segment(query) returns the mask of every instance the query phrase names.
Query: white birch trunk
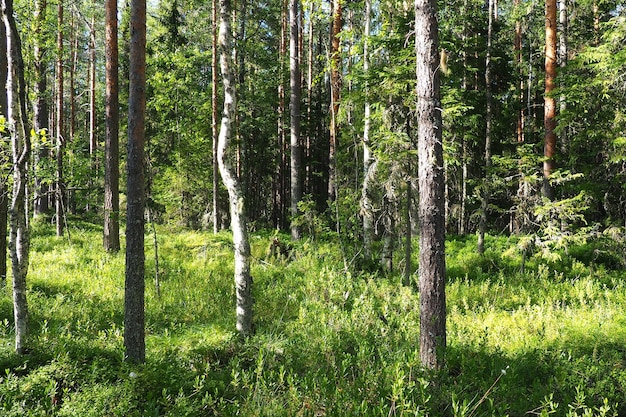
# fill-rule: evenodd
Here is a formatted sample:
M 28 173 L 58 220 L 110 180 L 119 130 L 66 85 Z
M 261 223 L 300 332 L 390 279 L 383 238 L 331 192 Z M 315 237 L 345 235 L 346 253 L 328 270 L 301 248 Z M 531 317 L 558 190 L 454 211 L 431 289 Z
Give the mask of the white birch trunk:
M 13 280 L 13 296 L 14 316 L 16 332 L 15 341 L 15 348 L 17 353 L 21 354 L 25 351 L 28 328 L 28 310 L 26 294 L 26 278 L 29 262 L 29 233 L 26 216 L 26 198 L 27 164 L 30 153 L 30 137 L 27 136 L 24 80 L 21 50 L 21 44 L 13 16 L 13 9 L 12 0 L 2 0 L 2 6 L 3 20 L 6 33 L 8 70 L 6 83 L 7 103 L 7 126 L 11 137 L 12 147 L 13 181 L 13 190 L 10 208 L 10 251 Z
M 248 239 L 244 200 L 241 188 L 232 165 L 226 153 L 229 149 L 232 121 L 234 117 L 236 100 L 232 64 L 232 50 L 231 11 L 230 0 L 220 0 L 220 25 L 219 30 L 220 62 L 224 88 L 224 106 L 218 142 L 217 154 L 220 173 L 229 194 L 231 221 L 231 227 L 233 235 L 235 269 L 234 274 L 236 294 L 236 328 L 243 337 L 252 333 L 252 280 L 250 274 L 250 248 Z

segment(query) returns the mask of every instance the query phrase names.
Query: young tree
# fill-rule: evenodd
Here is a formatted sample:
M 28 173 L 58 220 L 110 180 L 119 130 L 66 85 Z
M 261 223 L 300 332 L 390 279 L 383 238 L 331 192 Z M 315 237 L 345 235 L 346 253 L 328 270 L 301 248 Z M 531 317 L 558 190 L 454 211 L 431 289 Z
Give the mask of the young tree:
M 236 104 L 234 72 L 232 65 L 232 58 L 231 5 L 230 0 L 219 0 L 220 8 L 220 17 L 219 38 L 221 71 L 224 91 L 224 104 L 218 143 L 218 159 L 221 176 L 229 194 L 231 225 L 233 235 L 235 270 L 234 274 L 236 295 L 236 327 L 241 336 L 246 336 L 252 333 L 252 280 L 250 274 L 250 248 L 248 238 L 244 201 L 243 195 L 240 184 L 230 159 L 233 155 L 227 155 L 228 150 L 232 152 L 230 144 L 232 129 L 232 125 L 236 110 Z
M 144 280 L 145 270 L 144 235 L 145 223 L 144 219 L 145 201 L 144 156 L 146 99 L 145 91 L 146 81 L 146 0 L 131 0 L 130 32 L 129 97 L 128 122 L 127 169 L 127 206 L 126 239 L 125 300 L 124 323 L 124 333 L 125 355 L 130 362 L 141 363 L 145 361 L 145 321 L 144 310 L 145 284 Z
M 104 249 L 109 252 L 116 252 L 120 250 L 119 224 L 119 92 L 118 52 L 117 17 L 117 0 L 107 0 L 105 4 L 105 17 L 106 23 L 105 36 L 106 72 L 105 113 L 105 127 L 106 131 L 105 142 L 104 223 L 103 241 Z
M 436 0 L 415 0 L 415 34 L 417 94 L 419 205 L 418 210 L 420 234 L 419 243 L 420 252 L 419 259 L 420 323 L 420 357 L 422 365 L 433 370 L 442 366 L 446 342 L 445 260 L 445 228 L 444 183 L 442 133 L 442 120 L 440 96 L 438 27 L 436 10 L 437 6 Z
M 299 36 L 300 32 L 299 5 L 300 0 L 290 0 L 289 12 L 290 30 L 290 93 L 290 144 L 291 152 L 290 156 L 291 182 L 291 204 L 290 209 L 292 218 L 291 227 L 291 234 L 293 239 L 296 240 L 300 238 L 300 228 L 293 220 L 298 213 L 298 205 L 302 196 L 301 163 L 300 128 L 301 73 L 300 69 Z
M 544 126 L 545 130 L 544 147 L 543 178 L 543 185 L 542 192 L 543 196 L 551 200 L 555 198 L 554 189 L 550 182 L 550 177 L 553 172 L 555 167 L 556 143 L 556 101 L 553 95 L 555 88 L 555 83 L 557 67 L 557 4 L 556 0 L 546 0 L 545 7 L 545 30 L 546 34 L 545 55 L 545 82 L 544 105 Z
M 15 350 L 19 354 L 25 353 L 28 329 L 28 310 L 26 294 L 26 279 L 29 263 L 29 248 L 30 244 L 29 231 L 26 215 L 26 190 L 28 163 L 30 152 L 30 140 L 26 118 L 26 96 L 24 76 L 24 67 L 21 50 L 21 42 L 13 14 L 13 0 L 2 0 L 2 13 L 6 37 L 7 57 L 7 75 L 6 79 L 7 111 L 6 124 L 11 137 L 12 151 L 13 188 L 10 210 L 10 250 L 13 280 L 13 303 L 16 334 L 15 339 Z

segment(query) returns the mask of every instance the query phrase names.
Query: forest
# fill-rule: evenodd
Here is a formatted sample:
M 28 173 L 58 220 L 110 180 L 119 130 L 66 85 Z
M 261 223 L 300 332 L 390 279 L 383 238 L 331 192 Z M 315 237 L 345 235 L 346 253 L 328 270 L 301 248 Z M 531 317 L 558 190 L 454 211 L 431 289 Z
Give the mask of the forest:
M 619 0 L 210 0 L 105 0 L 102 8 L 84 0 L 1 0 L 0 49 L 0 138 L 0 416 L 528 416 L 626 416 L 626 6 Z

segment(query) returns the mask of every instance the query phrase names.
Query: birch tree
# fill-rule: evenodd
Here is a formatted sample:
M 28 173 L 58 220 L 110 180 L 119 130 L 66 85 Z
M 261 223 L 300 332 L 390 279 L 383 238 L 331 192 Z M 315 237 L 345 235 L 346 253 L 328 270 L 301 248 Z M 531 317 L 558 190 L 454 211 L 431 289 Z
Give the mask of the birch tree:
M 233 235 L 235 269 L 234 273 L 236 300 L 236 328 L 240 335 L 245 336 L 252 334 L 252 280 L 250 274 L 250 247 L 248 238 L 244 199 L 242 190 L 230 157 L 226 152 L 233 151 L 231 143 L 232 125 L 236 110 L 236 102 L 234 72 L 232 61 L 233 42 L 231 28 L 231 5 L 230 0 L 219 0 L 220 8 L 220 22 L 218 42 L 220 49 L 220 63 L 224 93 L 223 115 L 221 122 L 218 145 L 218 159 L 220 174 L 229 194 L 229 201 L 231 220 L 231 227 Z
M 7 263 L 7 230 L 8 226 L 7 221 L 8 217 L 8 185 L 4 174 L 0 176 L 0 287 L 6 287 Z M 8 65 L 7 58 L 7 47 L 6 43 L 7 39 L 4 23 L 0 24 L 0 84 L 6 85 Z M 7 95 L 5 89 L 5 93 L 0 93 L 0 115 L 7 115 Z M 0 166 L 5 167 L 9 162 L 9 156 L 2 152 L 0 155 Z
M 24 67 L 21 50 L 21 42 L 13 14 L 13 0 L 2 0 L 2 13 L 6 36 L 7 56 L 7 75 L 6 79 L 7 111 L 6 124 L 11 138 L 12 154 L 13 189 L 10 207 L 10 251 L 13 281 L 13 300 L 15 331 L 15 349 L 18 354 L 24 354 L 26 347 L 28 328 L 28 308 L 26 294 L 26 279 L 29 263 L 29 251 L 30 241 L 28 224 L 26 216 L 26 194 L 28 163 L 30 152 L 30 138 L 27 134 L 28 130 L 26 116 L 26 97 L 24 75 Z
M 371 115 L 371 106 L 369 98 L 369 82 L 366 80 L 365 91 L 364 118 L 363 137 L 363 180 L 360 205 L 363 222 L 363 235 L 364 257 L 368 260 L 372 258 L 371 250 L 374 228 L 374 221 L 372 208 L 370 184 L 373 179 L 373 168 L 374 160 L 371 149 L 370 137 Z M 363 53 L 363 70 L 367 77 L 369 69 L 369 44 L 370 28 L 371 0 L 366 0 L 365 3 Z

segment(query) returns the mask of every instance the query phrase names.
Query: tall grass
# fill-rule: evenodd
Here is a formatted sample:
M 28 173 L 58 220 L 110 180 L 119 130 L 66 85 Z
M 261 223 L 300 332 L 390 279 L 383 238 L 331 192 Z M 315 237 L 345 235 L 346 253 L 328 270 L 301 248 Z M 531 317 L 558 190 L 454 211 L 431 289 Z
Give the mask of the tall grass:
M 123 307 L 124 249 L 116 255 L 102 253 L 100 228 L 82 222 L 73 227 L 70 240 L 55 237 L 48 225 L 37 224 L 33 236 L 31 269 L 28 277 L 32 335 L 30 352 L 22 357 L 14 355 L 10 292 L 6 288 L 0 298 L 0 416 L 197 416 L 220 415 L 269 416 L 324 415 L 515 416 L 538 415 L 575 416 L 626 415 L 626 295 L 623 271 L 619 269 L 619 248 L 597 242 L 562 253 L 558 264 L 531 257 L 523 266 L 512 239 L 494 238 L 487 241 L 490 249 L 484 257 L 477 256 L 474 237 L 451 238 L 448 243 L 448 346 L 445 369 L 430 374 L 419 367 L 419 293 L 400 285 L 401 276 L 345 269 L 339 246 L 329 239 L 295 243 L 289 258 L 266 257 L 266 249 L 272 236 L 263 232 L 252 236 L 256 332 L 249 340 L 238 340 L 235 331 L 230 235 L 159 229 L 159 297 L 154 288 L 155 261 L 150 239 L 146 239 L 146 276 L 147 364 L 134 367 L 123 362 Z M 588 253 L 606 250 L 601 259 Z

